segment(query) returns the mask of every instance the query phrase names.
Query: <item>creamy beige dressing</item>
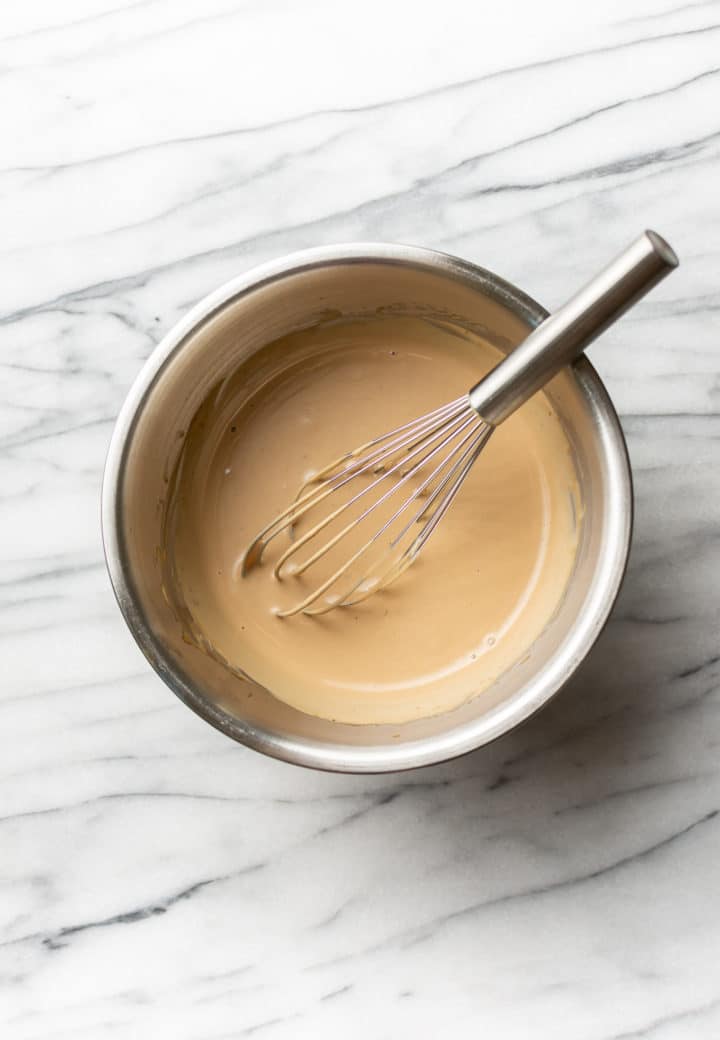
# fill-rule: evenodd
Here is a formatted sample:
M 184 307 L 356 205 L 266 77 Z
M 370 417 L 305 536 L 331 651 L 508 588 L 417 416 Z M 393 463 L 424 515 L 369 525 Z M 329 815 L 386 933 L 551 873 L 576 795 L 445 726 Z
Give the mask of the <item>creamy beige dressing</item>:
M 577 484 L 569 443 L 547 397 L 540 393 L 497 430 L 417 562 L 394 585 L 357 606 L 334 610 L 319 618 L 277 618 L 275 609 L 289 607 L 312 586 L 305 578 L 273 579 L 272 564 L 280 552 L 273 545 L 264 564 L 243 578 L 237 563 L 254 534 L 291 501 L 309 472 L 347 450 L 461 395 L 501 357 L 488 343 L 444 324 L 398 317 L 338 322 L 286 336 L 244 363 L 203 405 L 191 426 L 172 482 L 165 524 L 168 594 L 187 620 L 188 637 L 304 712 L 349 723 L 403 722 L 449 710 L 487 688 L 497 676 L 528 654 L 560 603 L 575 560 L 579 508 Z

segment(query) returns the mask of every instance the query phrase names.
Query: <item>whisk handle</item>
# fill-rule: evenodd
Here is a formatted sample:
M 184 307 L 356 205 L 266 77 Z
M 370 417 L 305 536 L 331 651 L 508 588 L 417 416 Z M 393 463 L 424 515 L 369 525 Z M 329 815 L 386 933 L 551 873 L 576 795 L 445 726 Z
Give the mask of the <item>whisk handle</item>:
M 470 391 L 470 403 L 484 421 L 497 426 L 553 377 L 560 368 L 576 359 L 589 344 L 678 265 L 678 258 L 668 243 L 657 233 L 647 230 L 558 310 L 541 323 L 528 337 Z

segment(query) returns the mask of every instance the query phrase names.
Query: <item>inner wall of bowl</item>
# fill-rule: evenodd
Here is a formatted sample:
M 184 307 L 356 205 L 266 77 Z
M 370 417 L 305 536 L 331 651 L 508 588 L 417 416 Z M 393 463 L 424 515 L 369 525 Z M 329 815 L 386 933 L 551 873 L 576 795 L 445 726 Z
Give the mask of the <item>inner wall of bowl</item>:
M 500 733 L 522 698 L 528 711 L 547 698 L 553 678 L 572 661 L 575 622 L 604 591 L 604 576 L 598 566 L 613 516 L 610 502 L 612 447 L 604 444 L 592 393 L 601 393 L 588 365 L 558 374 L 548 392 L 566 428 L 574 450 L 584 507 L 576 568 L 562 605 L 533 650 L 489 689 L 451 713 L 403 725 L 363 727 L 334 723 L 308 716 L 280 702 L 256 684 L 233 673 L 187 641 L 164 596 L 161 577 L 161 527 L 167 483 L 191 419 L 204 397 L 244 359 L 268 342 L 297 329 L 346 315 L 395 313 L 443 318 L 471 328 L 506 353 L 527 335 L 530 318 L 518 316 L 481 274 L 460 279 L 433 268 L 401 266 L 383 260 L 328 265 L 291 274 L 237 295 L 205 319 L 171 351 L 142 402 L 126 449 L 127 463 L 120 493 L 120 542 L 126 557 L 126 569 L 141 614 L 135 619 L 156 666 L 184 700 L 226 732 L 272 752 L 291 743 L 332 748 L 412 744 L 433 737 L 436 758 L 457 749 L 458 732 L 465 729 L 468 747 Z

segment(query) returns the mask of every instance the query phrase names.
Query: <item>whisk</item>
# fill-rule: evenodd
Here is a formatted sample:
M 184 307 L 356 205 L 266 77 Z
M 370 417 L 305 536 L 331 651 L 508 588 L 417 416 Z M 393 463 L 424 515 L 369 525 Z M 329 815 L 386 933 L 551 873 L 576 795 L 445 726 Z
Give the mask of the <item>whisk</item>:
M 275 578 L 300 577 L 312 569 L 320 578 L 291 608 L 276 611 L 280 617 L 321 614 L 336 607 L 353 605 L 388 586 L 414 561 L 442 519 L 495 428 L 550 380 L 561 367 L 579 357 L 587 345 L 679 264 L 669 243 L 653 231 L 646 231 L 562 307 L 542 323 L 466 395 L 347 452 L 314 474 L 294 500 L 255 537 L 242 557 L 241 572 L 244 576 L 260 563 L 268 544 L 285 531 L 291 540 L 274 565 Z M 339 563 L 334 558 L 344 545 L 349 546 Z

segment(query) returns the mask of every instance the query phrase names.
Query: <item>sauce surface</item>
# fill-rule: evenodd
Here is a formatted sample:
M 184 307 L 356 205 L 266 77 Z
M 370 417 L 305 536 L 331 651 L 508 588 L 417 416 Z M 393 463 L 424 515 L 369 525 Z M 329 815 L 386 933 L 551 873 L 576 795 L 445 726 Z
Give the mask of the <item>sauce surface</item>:
M 574 564 L 580 507 L 571 450 L 559 420 L 544 394 L 538 394 L 495 432 L 417 561 L 391 586 L 354 607 L 339 608 L 319 617 L 278 618 L 274 610 L 290 607 L 314 585 L 310 577 L 273 579 L 272 564 L 287 543 L 267 551 L 265 562 L 243 578 L 238 565 L 245 548 L 262 527 L 292 501 L 309 472 L 331 461 L 339 454 L 461 395 L 502 356 L 483 340 L 444 324 L 400 317 L 339 322 L 289 335 L 260 351 L 211 394 L 194 418 L 172 481 L 165 523 L 165 548 L 173 587 L 169 592 L 192 620 L 189 637 L 303 712 L 348 723 L 399 723 L 449 710 L 486 689 L 494 679 L 527 654 L 560 603 Z

